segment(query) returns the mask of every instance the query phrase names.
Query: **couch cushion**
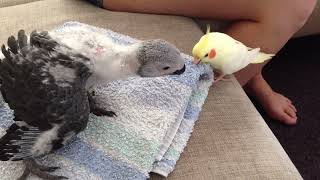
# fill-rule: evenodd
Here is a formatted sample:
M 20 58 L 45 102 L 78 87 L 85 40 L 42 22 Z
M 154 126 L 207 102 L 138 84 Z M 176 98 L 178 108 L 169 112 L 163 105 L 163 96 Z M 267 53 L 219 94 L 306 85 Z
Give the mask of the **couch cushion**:
M 223 179 L 246 179 L 255 180 L 266 179 L 289 180 L 303 179 L 275 137 L 242 89 L 236 80 L 233 78 L 229 81 L 220 82 L 214 85 L 210 92 L 199 120 L 194 128 L 194 132 L 191 137 L 186 148 L 177 164 L 176 170 L 170 175 L 168 179 L 195 180 Z M 154 180 L 164 179 L 154 174 Z
M 0 0 L 0 7 L 4 7 L 17 5 L 21 4 L 30 3 L 36 1 L 40 1 L 38 0 Z
M 200 118 L 196 125 L 195 130 L 187 147 L 177 165 L 177 169 L 169 176 L 169 179 L 263 179 L 267 178 L 272 179 L 300 179 L 301 177 L 276 139 L 261 117 L 257 112 L 234 78 L 227 82 L 221 82 L 217 84 L 212 88 Z M 112 12 L 98 8 L 84 1 L 76 0 L 47 0 L 3 8 L 0 9 L 0 42 L 5 42 L 8 36 L 15 33 L 20 29 L 25 29 L 30 32 L 35 29 L 41 30 L 46 29 L 50 29 L 66 21 L 74 20 L 93 25 L 111 29 L 140 39 L 161 38 L 169 41 L 173 43 L 184 52 L 190 53 L 194 44 L 202 36 L 202 32 L 195 23 L 191 19 L 182 17 L 135 14 L 128 13 Z M 153 176 L 154 180 L 159 177 Z

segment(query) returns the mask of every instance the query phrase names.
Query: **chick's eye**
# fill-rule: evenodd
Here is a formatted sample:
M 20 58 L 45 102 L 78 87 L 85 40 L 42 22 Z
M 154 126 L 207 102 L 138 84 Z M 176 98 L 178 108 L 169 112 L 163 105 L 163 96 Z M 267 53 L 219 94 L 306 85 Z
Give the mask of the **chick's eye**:
M 162 69 L 164 70 L 168 70 L 170 67 L 167 66 Z
M 206 54 L 205 55 L 204 57 L 208 57 L 208 53 Z

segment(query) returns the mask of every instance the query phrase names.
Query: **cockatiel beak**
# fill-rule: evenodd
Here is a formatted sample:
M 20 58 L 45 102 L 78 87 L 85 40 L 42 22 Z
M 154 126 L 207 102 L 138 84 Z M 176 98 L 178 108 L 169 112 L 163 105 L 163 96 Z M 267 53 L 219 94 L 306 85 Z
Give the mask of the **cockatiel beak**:
M 194 64 L 198 65 L 201 61 L 201 59 L 197 57 L 194 57 L 193 62 Z

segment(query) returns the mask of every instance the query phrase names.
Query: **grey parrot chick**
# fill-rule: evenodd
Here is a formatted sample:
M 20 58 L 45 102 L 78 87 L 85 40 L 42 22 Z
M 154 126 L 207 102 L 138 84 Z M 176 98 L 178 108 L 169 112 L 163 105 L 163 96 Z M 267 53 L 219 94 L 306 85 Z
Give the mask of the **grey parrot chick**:
M 173 75 L 179 75 L 185 72 L 185 66 L 184 61 L 178 49 L 173 45 L 165 41 L 160 39 L 152 40 L 145 41 L 139 44 L 137 52 L 137 58 L 140 64 L 137 74 L 143 77 L 154 77 L 168 75 L 172 74 Z
M 154 40 L 151 40 L 139 42 L 131 45 L 119 45 L 112 42 L 111 47 L 105 46 L 108 50 L 106 52 L 105 56 L 99 56 L 91 57 L 94 61 L 94 73 L 90 80 L 89 78 L 89 83 L 100 84 L 94 80 L 99 80 L 105 82 L 137 76 L 144 77 L 156 77 L 168 75 L 178 75 L 182 74 L 185 70 L 185 62 L 180 53 L 178 49 L 173 45 L 163 40 L 158 39 Z
M 163 40 L 158 39 L 154 40 L 141 41 L 131 44 L 120 44 L 104 34 L 79 28 L 73 28 L 71 27 L 62 32 L 50 32 L 50 35 L 56 40 L 68 46 L 92 60 L 94 65 L 94 72 L 88 81 L 88 87 L 90 87 L 94 84 L 100 84 L 95 81 L 106 82 L 135 76 L 146 77 L 155 77 L 169 75 L 177 75 L 182 74 L 185 70 L 185 63 L 178 49 L 172 44 Z

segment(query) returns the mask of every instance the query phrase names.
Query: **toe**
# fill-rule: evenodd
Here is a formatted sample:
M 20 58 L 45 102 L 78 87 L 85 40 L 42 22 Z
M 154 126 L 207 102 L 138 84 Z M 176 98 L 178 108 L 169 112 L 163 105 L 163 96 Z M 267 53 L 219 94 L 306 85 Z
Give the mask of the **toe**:
M 53 172 L 57 170 L 58 169 L 60 169 L 60 167 L 43 167 L 39 169 L 42 171 Z
M 286 110 L 285 112 L 281 113 L 279 119 L 286 124 L 291 125 L 292 125 L 296 124 L 297 120 L 297 117 L 296 117 L 294 112 L 293 114 L 291 110 Z
M 57 180 L 66 179 L 70 179 L 64 176 L 57 176 L 56 178 Z
M 17 180 L 26 180 L 30 173 L 30 172 L 29 168 L 26 167 L 23 173 Z
M 49 167 L 42 165 L 38 164 L 34 159 L 24 160 L 28 168 L 30 174 L 31 173 L 43 179 L 51 180 L 66 179 L 67 179 L 67 177 L 54 175 L 48 173 L 50 172 L 59 169 L 59 167 Z
M 292 104 L 292 101 L 286 97 L 284 95 L 283 97 L 288 103 Z
M 295 113 L 297 113 L 297 109 L 296 108 L 293 104 L 289 104 L 289 107 L 294 110 Z
M 292 108 L 288 107 L 287 108 L 286 110 L 285 108 L 285 113 L 290 116 L 290 117 L 295 118 L 297 117 L 295 112 Z
M 110 117 L 117 117 L 117 114 L 115 112 L 111 111 L 105 111 L 102 115 Z

